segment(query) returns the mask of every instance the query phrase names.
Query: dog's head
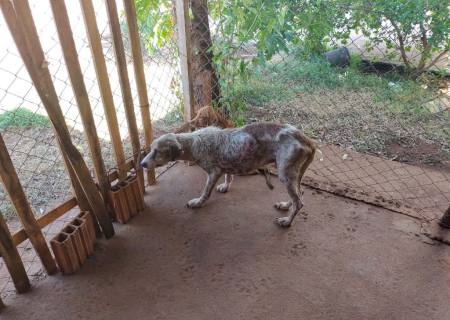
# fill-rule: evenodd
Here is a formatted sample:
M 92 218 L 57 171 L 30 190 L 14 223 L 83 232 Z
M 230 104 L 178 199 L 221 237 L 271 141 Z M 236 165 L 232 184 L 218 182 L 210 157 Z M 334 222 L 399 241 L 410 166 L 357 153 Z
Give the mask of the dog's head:
M 170 133 L 164 135 L 153 141 L 151 146 L 151 150 L 144 158 L 140 163 L 143 168 L 151 169 L 167 164 L 168 162 L 177 160 L 181 156 L 182 152 L 182 145 L 178 142 L 175 134 Z

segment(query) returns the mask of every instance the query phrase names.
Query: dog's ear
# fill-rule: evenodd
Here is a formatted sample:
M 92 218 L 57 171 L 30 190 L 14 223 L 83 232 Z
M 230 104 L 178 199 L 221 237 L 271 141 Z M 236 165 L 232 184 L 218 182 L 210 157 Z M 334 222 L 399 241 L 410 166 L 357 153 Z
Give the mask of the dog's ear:
M 174 161 L 179 158 L 182 152 L 182 150 L 181 145 L 177 142 L 172 142 L 174 143 L 170 143 L 169 148 L 169 154 L 171 161 Z

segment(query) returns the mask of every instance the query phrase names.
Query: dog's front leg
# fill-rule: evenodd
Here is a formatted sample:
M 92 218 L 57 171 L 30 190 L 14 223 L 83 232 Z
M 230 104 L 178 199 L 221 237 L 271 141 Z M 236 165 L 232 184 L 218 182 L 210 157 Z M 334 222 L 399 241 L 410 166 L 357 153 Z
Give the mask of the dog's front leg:
M 223 193 L 225 193 L 229 191 L 231 184 L 233 180 L 233 175 L 229 174 L 225 174 L 225 179 L 224 183 L 221 184 L 217 186 L 217 191 Z
M 218 171 L 212 171 L 208 173 L 208 177 L 204 188 L 201 196 L 198 198 L 193 199 L 188 202 L 187 205 L 188 208 L 197 208 L 201 207 L 210 196 L 212 191 L 218 180 L 222 174 L 222 172 Z

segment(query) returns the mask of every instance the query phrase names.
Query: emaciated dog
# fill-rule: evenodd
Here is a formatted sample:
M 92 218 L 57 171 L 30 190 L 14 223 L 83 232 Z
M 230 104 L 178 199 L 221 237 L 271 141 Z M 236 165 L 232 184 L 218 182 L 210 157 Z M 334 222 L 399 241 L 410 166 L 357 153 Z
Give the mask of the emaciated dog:
M 307 168 L 313 160 L 316 149 L 316 143 L 307 137 L 299 130 L 293 126 L 273 123 L 254 123 L 241 128 L 223 129 L 209 127 L 190 133 L 175 134 L 171 133 L 161 136 L 152 143 L 151 150 L 141 162 L 141 166 L 148 169 L 164 165 L 170 161 L 181 160 L 191 161 L 196 163 L 207 172 L 208 176 L 206 184 L 200 197 L 190 200 L 186 206 L 190 208 L 197 208 L 203 206 L 220 177 L 225 173 L 225 182 L 216 187 L 218 192 L 228 192 L 232 179 L 232 174 L 243 174 L 275 162 L 278 169 L 278 177 L 286 187 L 291 201 L 275 203 L 275 208 L 282 210 L 291 210 L 288 216 L 276 218 L 275 222 L 282 227 L 289 227 L 303 205 L 301 187 L 301 180 Z

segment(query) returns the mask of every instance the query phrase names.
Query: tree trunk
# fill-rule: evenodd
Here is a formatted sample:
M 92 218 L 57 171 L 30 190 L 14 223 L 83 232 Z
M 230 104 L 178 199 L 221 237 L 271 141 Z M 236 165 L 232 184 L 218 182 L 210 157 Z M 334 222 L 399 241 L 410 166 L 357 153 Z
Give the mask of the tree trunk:
M 213 54 L 211 50 L 212 46 L 212 42 L 209 24 L 207 0 L 190 0 L 191 8 L 193 16 L 192 23 L 192 39 L 191 39 L 193 54 L 193 73 L 194 99 L 195 103 L 194 110 L 196 111 L 200 108 L 207 105 L 218 105 L 220 96 L 220 88 L 216 71 L 212 62 Z

